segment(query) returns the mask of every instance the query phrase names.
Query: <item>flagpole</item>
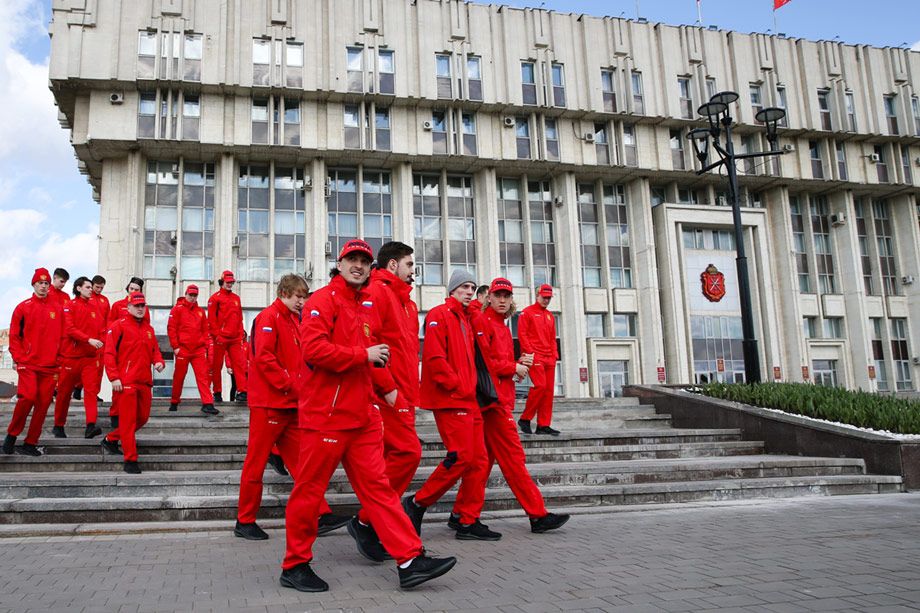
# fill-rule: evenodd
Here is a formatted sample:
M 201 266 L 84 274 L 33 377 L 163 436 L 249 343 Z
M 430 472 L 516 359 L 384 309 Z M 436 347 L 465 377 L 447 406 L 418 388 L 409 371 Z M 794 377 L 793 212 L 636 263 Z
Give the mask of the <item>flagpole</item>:
M 635 5 L 636 3 L 636 17 L 638 20 L 641 16 L 640 5 L 640 0 L 636 0 Z
M 697 3 L 698 21 L 698 25 L 702 27 L 703 25 L 701 6 L 701 0 L 697 0 L 696 5 Z
M 773 32 L 775 36 L 779 33 L 778 29 L 777 20 L 777 12 L 775 6 L 774 7 L 772 11 L 773 15 Z

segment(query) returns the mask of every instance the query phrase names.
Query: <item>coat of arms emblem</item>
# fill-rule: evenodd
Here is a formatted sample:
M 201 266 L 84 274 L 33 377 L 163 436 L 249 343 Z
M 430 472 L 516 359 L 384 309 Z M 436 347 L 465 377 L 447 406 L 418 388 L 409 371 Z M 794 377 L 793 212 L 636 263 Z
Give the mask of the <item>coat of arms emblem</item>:
M 702 294 L 711 302 L 719 302 L 724 296 L 726 292 L 724 275 L 713 264 L 709 264 L 705 271 L 699 276 L 702 284 Z

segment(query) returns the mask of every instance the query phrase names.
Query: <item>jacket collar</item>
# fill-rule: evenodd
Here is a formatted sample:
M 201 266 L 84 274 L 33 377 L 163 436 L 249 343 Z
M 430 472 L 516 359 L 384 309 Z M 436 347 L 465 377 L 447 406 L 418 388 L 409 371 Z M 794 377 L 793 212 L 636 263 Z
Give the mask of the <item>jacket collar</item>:
M 402 304 L 406 304 L 409 300 L 411 296 L 412 286 L 401 279 L 389 271 L 384 269 L 374 269 L 371 274 L 372 281 L 378 281 L 390 287 L 396 294 Z
M 486 308 L 484 312 L 486 317 L 497 322 L 502 323 L 507 319 L 507 315 L 502 315 L 498 313 L 492 308 Z
M 231 289 L 227 289 L 222 287 L 218 291 L 222 294 L 230 295 L 228 294 L 233 294 L 233 292 Z
M 343 296 L 351 300 L 357 300 L 365 296 L 365 292 L 366 284 L 360 288 L 356 289 L 345 281 L 341 274 L 336 274 L 330 281 L 329 285 L 334 292 Z
M 445 302 L 449 310 L 460 316 L 464 318 L 468 318 L 466 311 L 460 302 L 451 296 L 449 296 Z

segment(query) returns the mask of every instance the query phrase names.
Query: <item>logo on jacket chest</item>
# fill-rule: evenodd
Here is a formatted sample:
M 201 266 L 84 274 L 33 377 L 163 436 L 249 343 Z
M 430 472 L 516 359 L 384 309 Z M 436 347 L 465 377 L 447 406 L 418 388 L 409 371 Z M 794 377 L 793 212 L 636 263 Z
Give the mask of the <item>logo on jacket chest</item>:
M 370 328 L 369 324 L 365 322 L 363 326 L 364 335 L 369 338 L 370 336 Z
M 49 314 L 50 318 L 52 319 L 56 319 L 56 312 L 54 311 L 50 311 Z
M 151 340 L 153 337 L 151 332 L 147 331 L 147 333 L 146 333 L 149 340 Z

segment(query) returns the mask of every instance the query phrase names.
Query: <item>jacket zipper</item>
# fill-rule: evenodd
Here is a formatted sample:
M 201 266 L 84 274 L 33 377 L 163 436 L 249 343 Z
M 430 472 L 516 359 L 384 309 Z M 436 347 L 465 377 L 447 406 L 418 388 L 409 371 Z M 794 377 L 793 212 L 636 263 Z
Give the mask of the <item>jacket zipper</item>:
M 338 384 L 332 402 L 332 408 L 335 408 L 335 406 L 337 399 L 341 386 L 341 384 Z

